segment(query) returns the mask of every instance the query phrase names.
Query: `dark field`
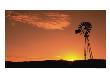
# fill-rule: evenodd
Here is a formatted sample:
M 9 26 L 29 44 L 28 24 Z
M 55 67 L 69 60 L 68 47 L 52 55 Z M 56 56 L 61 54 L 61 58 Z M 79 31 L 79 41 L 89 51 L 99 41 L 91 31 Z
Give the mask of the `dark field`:
M 17 62 L 5 61 L 5 68 L 106 68 L 106 60 L 96 59 L 92 59 L 88 60 L 80 60 L 72 61 L 58 60 L 50 60 L 40 61 L 36 61 L 22 62 Z

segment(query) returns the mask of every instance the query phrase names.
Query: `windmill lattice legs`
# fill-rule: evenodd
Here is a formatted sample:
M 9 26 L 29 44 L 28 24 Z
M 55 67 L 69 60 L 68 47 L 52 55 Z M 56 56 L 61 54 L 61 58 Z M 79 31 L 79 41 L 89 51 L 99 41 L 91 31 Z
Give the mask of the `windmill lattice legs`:
M 85 43 L 84 54 L 84 58 L 85 60 L 89 59 L 93 59 L 92 51 L 88 37 L 85 37 Z

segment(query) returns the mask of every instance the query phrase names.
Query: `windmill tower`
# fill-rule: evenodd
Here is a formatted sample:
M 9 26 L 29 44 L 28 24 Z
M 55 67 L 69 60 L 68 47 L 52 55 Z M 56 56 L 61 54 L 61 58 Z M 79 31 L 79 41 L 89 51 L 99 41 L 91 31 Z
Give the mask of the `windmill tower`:
M 84 58 L 85 60 L 89 59 L 93 59 L 93 56 L 90 44 L 89 35 L 90 37 L 90 32 L 92 28 L 92 26 L 90 22 L 81 22 L 81 23 L 78 28 L 78 29 L 75 30 L 75 34 L 78 34 L 78 32 L 81 36 L 82 34 L 85 40 L 84 54 Z

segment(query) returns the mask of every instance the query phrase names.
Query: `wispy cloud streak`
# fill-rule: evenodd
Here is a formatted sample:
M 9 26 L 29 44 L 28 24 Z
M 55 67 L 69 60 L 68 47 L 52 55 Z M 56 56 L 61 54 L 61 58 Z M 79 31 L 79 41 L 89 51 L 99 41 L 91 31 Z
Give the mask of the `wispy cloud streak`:
M 36 13 L 32 14 L 34 13 L 29 14 L 31 13 L 21 13 L 15 12 L 7 11 L 6 17 L 7 17 L 11 20 L 13 20 L 17 22 L 20 22 L 25 24 L 29 24 L 39 28 L 48 29 L 57 29 L 62 30 L 67 27 L 70 23 L 69 20 L 70 18 L 68 14 L 61 13 L 55 12 L 38 13 L 34 14 Z

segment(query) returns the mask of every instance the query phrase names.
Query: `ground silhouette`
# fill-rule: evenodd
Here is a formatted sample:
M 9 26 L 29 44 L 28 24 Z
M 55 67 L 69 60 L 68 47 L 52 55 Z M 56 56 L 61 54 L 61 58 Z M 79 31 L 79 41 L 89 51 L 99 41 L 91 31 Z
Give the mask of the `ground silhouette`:
M 79 60 L 73 61 L 59 60 L 51 60 L 39 61 L 35 61 L 21 62 L 17 62 L 5 61 L 5 67 L 8 68 L 106 68 L 106 60 L 98 59 L 90 59 L 88 60 Z

